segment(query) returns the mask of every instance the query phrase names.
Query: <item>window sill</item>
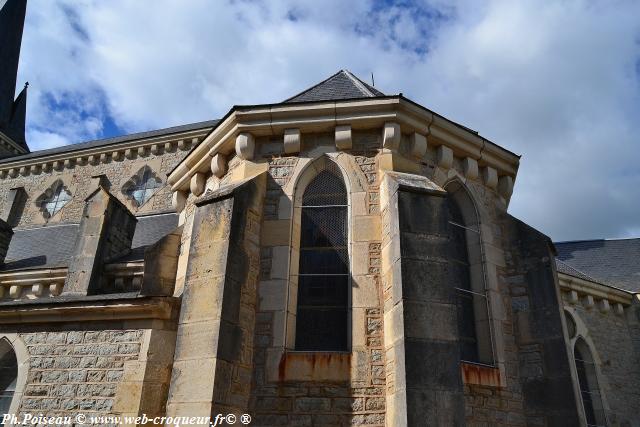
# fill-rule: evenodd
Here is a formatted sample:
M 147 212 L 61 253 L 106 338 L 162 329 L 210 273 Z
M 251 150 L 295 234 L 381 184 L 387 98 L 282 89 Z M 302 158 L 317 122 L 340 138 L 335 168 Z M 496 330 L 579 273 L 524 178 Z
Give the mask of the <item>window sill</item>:
M 468 362 L 461 362 L 461 371 L 463 384 L 468 385 L 475 385 L 498 388 L 507 386 L 504 383 L 503 376 L 499 367 L 487 365 Z
M 334 351 L 330 352 L 322 351 L 295 351 L 287 350 L 281 357 L 278 367 L 278 377 L 279 381 L 311 381 L 344 382 L 350 380 L 351 360 L 351 352 L 346 352 Z

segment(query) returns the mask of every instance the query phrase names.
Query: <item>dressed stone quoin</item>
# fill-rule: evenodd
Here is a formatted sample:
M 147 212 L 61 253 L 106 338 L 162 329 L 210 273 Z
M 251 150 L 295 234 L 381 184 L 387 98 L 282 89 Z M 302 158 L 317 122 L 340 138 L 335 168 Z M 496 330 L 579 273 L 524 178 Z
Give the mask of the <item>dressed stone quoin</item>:
M 0 0 L 0 412 L 9 426 L 29 417 L 198 417 L 196 424 L 231 414 L 256 426 L 640 426 L 640 239 L 552 243 L 547 236 L 508 214 L 521 156 L 401 95 L 389 95 L 344 70 L 284 101 L 265 105 L 236 106 L 220 119 L 31 152 L 25 138 L 26 84 L 16 98 L 16 77 L 27 0 Z M 88 424 L 104 425 L 117 418 L 86 418 Z

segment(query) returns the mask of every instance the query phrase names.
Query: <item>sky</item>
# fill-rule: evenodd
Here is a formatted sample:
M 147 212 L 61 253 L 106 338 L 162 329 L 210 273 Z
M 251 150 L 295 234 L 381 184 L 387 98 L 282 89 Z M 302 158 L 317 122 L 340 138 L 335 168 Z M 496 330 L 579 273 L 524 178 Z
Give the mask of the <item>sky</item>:
M 279 102 L 344 68 L 369 81 L 373 72 L 376 88 L 388 94 L 399 93 L 457 122 L 477 130 L 483 136 L 522 157 L 509 212 L 558 241 L 587 239 L 640 237 L 640 1 L 481 1 L 475 0 L 398 2 L 361 0 L 285 1 L 143 0 L 29 0 L 17 86 L 29 80 L 27 139 L 32 151 L 111 136 L 219 118 L 234 105 Z

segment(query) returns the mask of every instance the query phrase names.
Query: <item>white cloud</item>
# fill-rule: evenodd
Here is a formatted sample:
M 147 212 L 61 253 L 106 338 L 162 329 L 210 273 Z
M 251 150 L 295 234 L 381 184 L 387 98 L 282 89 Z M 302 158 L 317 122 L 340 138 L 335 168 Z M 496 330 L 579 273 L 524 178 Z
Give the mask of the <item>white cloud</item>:
M 57 142 L 44 135 L 58 135 L 60 143 L 100 137 L 115 126 L 127 132 L 221 117 L 232 105 L 281 101 L 344 67 L 368 79 L 375 72 L 377 86 L 387 93 L 401 92 L 426 106 L 470 127 L 523 157 L 510 212 L 557 239 L 628 236 L 640 229 L 640 174 L 637 166 L 640 102 L 638 79 L 640 51 L 640 4 L 632 2 L 539 1 L 429 2 L 389 6 L 367 1 L 236 1 L 228 2 L 156 0 L 152 2 L 132 1 L 29 1 L 21 67 L 21 80 L 30 80 L 29 142 L 39 149 Z

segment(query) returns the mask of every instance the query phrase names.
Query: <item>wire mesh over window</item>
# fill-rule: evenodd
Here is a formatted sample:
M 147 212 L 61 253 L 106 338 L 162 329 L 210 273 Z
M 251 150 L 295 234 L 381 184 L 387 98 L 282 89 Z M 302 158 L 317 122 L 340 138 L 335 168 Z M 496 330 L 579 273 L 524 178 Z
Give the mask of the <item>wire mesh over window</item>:
M 590 350 L 584 341 L 580 338 L 576 342 L 574 350 L 574 356 L 580 391 L 587 426 L 592 427 L 600 427 L 606 425 L 604 410 L 597 379 L 595 365 Z
M 488 304 L 481 265 L 480 246 L 480 235 L 477 225 L 465 219 L 458 202 L 451 195 L 448 199 L 449 233 L 448 257 L 451 280 L 455 289 L 457 304 L 457 317 L 461 360 L 468 362 L 488 364 L 493 364 L 493 353 L 488 311 Z M 470 261 L 470 252 L 472 247 L 476 253 L 476 268 L 472 276 L 472 265 Z M 457 198 L 469 196 L 458 194 Z
M 296 350 L 313 351 L 347 351 L 349 266 L 348 253 L 347 196 L 346 189 L 337 167 L 331 164 L 326 169 L 319 173 L 307 187 L 303 196 L 303 205 L 301 211 L 301 227 L 300 258 L 298 282 L 298 301 L 296 327 Z
M 2 339 L 0 341 L 0 416 L 9 413 L 11 402 L 13 398 L 15 391 L 18 371 L 16 355 L 11 346 L 6 340 Z

